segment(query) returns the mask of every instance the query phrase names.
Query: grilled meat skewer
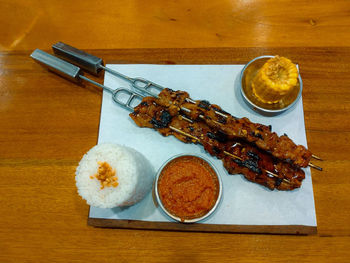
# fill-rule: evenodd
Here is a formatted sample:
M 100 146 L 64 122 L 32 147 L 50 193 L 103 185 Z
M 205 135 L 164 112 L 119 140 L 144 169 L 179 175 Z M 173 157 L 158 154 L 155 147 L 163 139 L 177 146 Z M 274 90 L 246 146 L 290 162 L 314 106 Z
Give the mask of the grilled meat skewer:
M 178 114 L 176 111 L 182 111 L 186 116 L 193 120 L 202 120 L 209 126 L 226 134 L 231 139 L 242 139 L 254 144 L 259 148 L 268 152 L 277 158 L 300 167 L 307 167 L 312 156 L 311 152 L 301 145 L 296 145 L 287 135 L 279 136 L 274 132 L 271 131 L 271 126 L 253 123 L 247 118 L 238 119 L 232 116 L 228 113 L 224 111 L 217 105 L 212 105 L 206 101 L 194 101 L 189 98 L 189 94 L 187 92 L 179 91 L 173 91 L 169 89 L 163 89 L 158 96 L 157 103 L 168 108 L 171 115 L 174 116 Z
M 300 187 L 301 183 L 305 176 L 303 171 L 285 162 L 280 161 L 269 154 L 260 150 L 246 142 L 228 139 L 227 136 L 219 131 L 215 131 L 204 122 L 195 122 L 191 123 L 183 119 L 181 115 L 171 116 L 169 109 L 157 104 L 157 99 L 152 97 L 145 97 L 139 105 L 135 107 L 134 111 L 130 116 L 138 126 L 143 127 L 154 128 L 164 136 L 172 135 L 183 142 L 188 143 L 202 144 L 205 150 L 212 155 L 222 160 L 227 171 L 232 174 L 241 173 L 249 180 L 265 186 L 271 189 L 290 190 Z M 274 178 L 271 174 L 278 175 Z

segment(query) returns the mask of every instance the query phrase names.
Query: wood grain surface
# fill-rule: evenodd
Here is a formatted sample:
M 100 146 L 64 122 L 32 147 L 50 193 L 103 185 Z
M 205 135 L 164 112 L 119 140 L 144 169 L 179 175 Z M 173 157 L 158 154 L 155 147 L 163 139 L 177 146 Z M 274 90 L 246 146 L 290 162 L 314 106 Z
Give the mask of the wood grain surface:
M 46 1 L 38 0 L 0 0 L 0 9 L 3 14 L 0 18 L 0 48 L 4 50 L 17 50 L 30 49 L 34 47 L 44 49 L 58 40 L 86 49 L 98 48 L 105 49 L 128 48 L 156 48 L 229 47 L 278 47 L 331 46 L 350 46 L 350 5 L 348 0 L 329 1 L 325 0 L 312 1 L 300 0 L 217 0 L 213 1 L 199 0 L 195 1 L 181 0 L 154 0 L 150 1 L 136 0 L 100 1 L 77 0 L 73 2 L 69 1 L 55 0 Z
M 74 174 L 77 164 L 84 153 L 97 142 L 101 95 L 101 91 L 90 86 L 78 86 L 46 70 L 29 58 L 30 52 L 1 52 L 0 153 L 0 215 L 0 230 L 1 262 L 36 261 L 98 261 L 107 262 L 120 259 L 123 263 L 138 260 L 158 262 L 208 262 L 212 261 L 229 262 L 234 259 L 250 262 L 268 262 L 297 259 L 302 262 L 329 260 L 344 262 L 350 255 L 347 247 L 350 243 L 350 217 L 349 172 L 350 164 L 349 151 L 350 127 L 348 118 L 350 109 L 350 93 L 348 88 L 350 84 L 350 48 L 227 48 L 205 49 L 168 49 L 90 50 L 96 55 L 105 58 L 107 62 L 156 63 L 244 63 L 256 56 L 268 53 L 285 55 L 298 62 L 304 83 L 303 97 L 306 127 L 309 148 L 327 160 L 322 163 L 325 172 L 312 171 L 318 224 L 318 234 L 313 236 L 285 236 L 265 235 L 167 232 L 144 230 L 100 229 L 87 226 L 88 207 L 76 193 Z
M 0 111 L 0 262 L 259 262 L 349 262 L 350 254 L 350 156 L 350 5 L 348 1 L 138 1 L 40 1 L 0 0 Z M 78 86 L 46 70 L 28 58 L 34 48 L 47 49 L 57 41 L 63 41 L 93 53 L 111 63 L 212 64 L 245 63 L 258 55 L 275 54 L 287 56 L 299 65 L 304 84 L 303 99 L 308 146 L 311 150 L 324 158 L 323 172 L 312 171 L 319 234 L 308 236 L 176 232 L 164 231 L 93 228 L 87 225 L 88 207 L 76 193 L 74 177 L 75 168 L 83 154 L 97 142 L 101 97 L 101 91 L 91 86 Z

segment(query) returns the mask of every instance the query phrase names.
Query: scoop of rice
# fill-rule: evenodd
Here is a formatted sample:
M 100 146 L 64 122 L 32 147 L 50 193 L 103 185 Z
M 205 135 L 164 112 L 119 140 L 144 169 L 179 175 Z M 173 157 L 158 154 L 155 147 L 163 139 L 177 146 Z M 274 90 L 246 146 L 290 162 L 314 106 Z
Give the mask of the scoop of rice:
M 152 166 L 142 154 L 131 148 L 114 144 L 100 144 L 95 146 L 86 153 L 81 160 L 76 170 L 76 175 L 75 179 L 79 195 L 86 200 L 89 205 L 104 208 L 110 208 L 122 206 L 129 206 L 134 204 L 139 201 L 151 190 L 154 177 L 154 172 Z M 117 187 L 112 186 L 101 189 L 101 182 L 93 176 L 98 173 L 99 162 L 107 162 L 116 172 L 118 183 Z

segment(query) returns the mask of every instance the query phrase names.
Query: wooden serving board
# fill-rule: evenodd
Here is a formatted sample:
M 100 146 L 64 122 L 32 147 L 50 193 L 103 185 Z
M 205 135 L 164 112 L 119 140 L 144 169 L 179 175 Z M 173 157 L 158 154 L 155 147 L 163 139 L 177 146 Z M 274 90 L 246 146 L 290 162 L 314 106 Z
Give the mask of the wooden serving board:
M 258 225 L 230 225 L 208 224 L 185 224 L 170 222 L 158 222 L 134 220 L 123 220 L 95 218 L 88 218 L 88 225 L 96 227 L 109 228 L 143 229 L 154 230 L 188 231 L 197 232 L 211 232 L 234 233 L 251 233 L 274 234 L 285 234 L 308 235 L 312 235 L 317 233 L 317 227 L 310 226 L 296 225 Z
M 317 228 L 310 168 L 305 170 L 306 177 L 301 188 L 291 191 L 272 191 L 262 186 L 249 182 L 241 175 L 229 175 L 223 167 L 222 162 L 206 153 L 201 146 L 179 142 L 173 137 L 163 137 L 152 129 L 138 128 L 128 116 L 129 112 L 112 101 L 110 93 L 104 91 L 101 112 L 99 136 L 99 143 L 110 142 L 117 143 L 131 147 L 144 154 L 153 166 L 155 173 L 166 160 L 175 155 L 183 153 L 192 153 L 199 154 L 208 159 L 216 166 L 223 182 L 223 199 L 214 214 L 199 223 L 191 224 L 183 224 L 172 221 L 156 206 L 150 193 L 140 203 L 128 208 L 102 209 L 91 207 L 89 214 L 88 225 L 100 227 L 107 227 L 193 231 L 220 232 L 300 234 L 313 234 L 317 232 Z M 108 66 L 130 77 L 142 77 L 176 90 L 188 90 L 192 99 L 206 99 L 212 103 L 220 105 L 225 110 L 238 117 L 246 116 L 253 121 L 272 126 L 274 131 L 280 134 L 286 133 L 298 144 L 306 145 L 306 139 L 302 99 L 289 111 L 276 116 L 270 117 L 260 115 L 252 110 L 243 102 L 239 88 L 239 76 L 243 65 L 113 65 Z M 128 83 L 109 74 L 105 74 L 105 85 L 112 88 L 117 88 L 121 87 L 130 88 Z

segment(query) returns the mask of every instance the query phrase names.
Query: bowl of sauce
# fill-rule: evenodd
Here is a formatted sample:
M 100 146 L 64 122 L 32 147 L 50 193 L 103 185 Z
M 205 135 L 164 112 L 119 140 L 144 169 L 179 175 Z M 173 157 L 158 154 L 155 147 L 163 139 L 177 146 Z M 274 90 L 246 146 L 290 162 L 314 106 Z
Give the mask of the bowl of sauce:
M 155 192 L 157 201 L 162 210 L 170 217 L 175 220 L 184 223 L 193 223 L 202 220 L 212 214 L 220 203 L 222 192 L 222 182 L 215 167 L 210 162 L 199 156 L 190 154 L 185 154 L 172 157 L 160 168 L 157 174 L 155 184 Z

